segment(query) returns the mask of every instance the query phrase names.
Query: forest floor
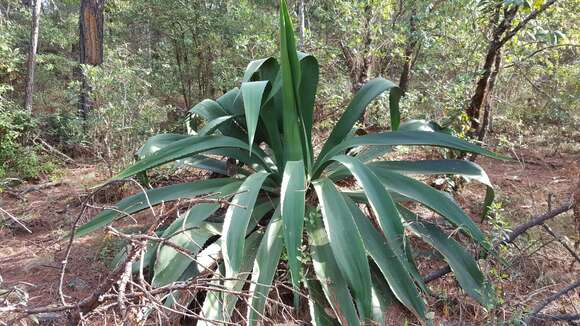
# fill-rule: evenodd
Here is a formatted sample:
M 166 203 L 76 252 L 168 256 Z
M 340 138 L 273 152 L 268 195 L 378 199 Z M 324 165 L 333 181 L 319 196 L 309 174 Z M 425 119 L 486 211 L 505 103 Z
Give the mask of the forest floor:
M 64 239 L 81 210 L 83 199 L 108 177 L 94 165 L 79 165 L 63 168 L 61 175 L 50 180 L 40 180 L 36 184 L 26 183 L 0 194 L 0 206 L 27 226 L 32 233 L 27 232 L 5 216 L 0 221 L 0 287 L 19 285 L 28 295 L 24 298 L 29 306 L 59 303 L 59 282 L 61 265 L 67 245 Z M 437 321 L 447 325 L 452 324 L 496 324 L 516 319 L 523 313 L 560 289 L 580 278 L 580 266 L 558 240 L 566 241 L 572 249 L 578 242 L 578 222 L 570 211 L 555 218 L 548 223 L 559 240 L 537 227 L 500 254 L 501 264 L 491 261 L 480 262 L 496 286 L 501 299 L 496 308 L 486 311 L 463 295 L 452 277 L 446 276 L 430 284 L 435 293 L 441 294 L 429 300 Z M 518 161 L 499 161 L 480 157 L 477 162 L 485 169 L 496 188 L 496 201 L 502 204 L 494 219 L 483 224 L 482 228 L 491 233 L 508 229 L 569 200 L 578 187 L 580 178 L 580 152 L 574 149 L 568 152 L 557 150 L 551 145 L 532 150 L 522 146 L 502 147 L 496 144 L 496 150 L 516 156 Z M 101 232 L 75 241 L 62 286 L 69 302 L 74 302 L 89 294 L 106 275 L 119 244 L 111 237 Z M 483 187 L 469 184 L 456 194 L 457 201 L 479 222 Z M 578 314 L 580 310 L 580 293 L 576 291 L 547 306 L 542 312 L 546 314 Z M 97 200 L 102 206 L 111 205 L 124 194 L 108 193 L 108 197 Z M 438 266 L 419 264 L 421 271 L 425 273 Z M 83 219 L 87 220 L 99 210 L 91 207 Z M 399 319 L 394 325 L 404 323 Z

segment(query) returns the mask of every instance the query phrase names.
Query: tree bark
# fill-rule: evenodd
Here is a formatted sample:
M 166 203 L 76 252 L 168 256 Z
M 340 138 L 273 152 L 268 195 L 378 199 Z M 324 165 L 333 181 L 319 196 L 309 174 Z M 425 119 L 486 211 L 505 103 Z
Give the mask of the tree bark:
M 41 0 L 34 0 L 34 2 L 32 5 L 32 17 L 30 45 L 28 56 L 27 67 L 27 77 L 25 93 L 25 108 L 28 113 L 32 113 L 33 92 L 34 86 L 34 77 L 36 61 L 36 56 L 38 43 L 39 27 L 40 18 L 41 10 Z
M 478 132 L 478 138 L 481 142 L 484 140 L 487 133 L 491 128 L 492 122 L 492 116 L 493 108 L 490 99 L 492 93 L 496 82 L 497 76 L 501 67 L 502 56 L 501 55 L 501 50 L 498 50 L 494 60 L 494 65 L 493 70 L 490 76 L 486 92 L 486 97 L 484 101 L 484 109 L 482 121 L 482 124 Z
M 407 92 L 411 74 L 411 70 L 413 62 L 413 54 L 417 45 L 417 38 L 415 34 L 417 30 L 416 23 L 416 11 L 414 8 L 409 19 L 409 36 L 407 44 L 404 51 L 404 61 L 400 79 L 399 82 L 399 87 L 404 95 Z
M 485 57 L 481 75 L 477 82 L 474 93 L 466 110 L 466 113 L 470 120 L 470 136 L 478 138 L 483 141 L 485 137 L 480 137 L 481 128 L 480 117 L 482 108 L 486 107 L 486 102 L 493 87 L 490 82 L 497 56 L 501 56 L 501 48 L 532 20 L 556 2 L 558 0 L 549 0 L 539 8 L 533 11 L 520 21 L 514 28 L 510 28 L 519 8 L 518 6 L 503 8 L 502 4 L 497 5 L 494 15 L 490 23 L 493 28 L 492 37 L 488 45 L 488 49 Z M 503 18 L 500 23 L 499 18 L 503 10 Z M 488 119 L 492 119 L 490 110 L 488 112 Z M 495 76 L 493 81 L 495 83 Z
M 304 50 L 305 32 L 305 0 L 300 0 L 299 3 L 298 11 L 299 23 L 299 48 L 302 52 Z
M 102 64 L 103 60 L 104 15 L 103 11 L 106 0 L 81 0 L 80 8 L 79 31 L 80 64 L 85 64 L 95 66 Z M 91 108 L 94 104 L 90 97 L 90 86 L 85 75 L 83 73 L 81 76 L 82 81 L 79 105 L 79 113 L 82 118 L 86 119 Z

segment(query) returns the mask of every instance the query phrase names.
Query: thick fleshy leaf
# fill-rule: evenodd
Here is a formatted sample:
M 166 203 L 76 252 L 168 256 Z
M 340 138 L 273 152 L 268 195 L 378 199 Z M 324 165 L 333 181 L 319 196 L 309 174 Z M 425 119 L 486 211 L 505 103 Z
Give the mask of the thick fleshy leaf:
M 267 94 L 269 83 L 268 81 L 257 81 L 253 82 L 246 82 L 242 83 L 241 90 L 243 98 L 246 122 L 248 134 L 248 142 L 250 155 L 251 155 L 253 142 L 257 127 L 264 96 Z
M 280 5 L 280 41 L 282 84 L 283 106 L 283 122 L 285 149 L 285 159 L 289 161 L 297 161 L 302 159 L 307 162 L 308 160 L 303 152 L 303 147 L 306 143 L 306 140 L 301 120 L 300 107 L 299 87 L 301 71 L 296 49 L 294 33 L 291 20 L 288 13 L 287 5 L 285 0 L 281 0 Z
M 489 284 L 486 283 L 484 276 L 473 257 L 458 243 L 440 230 L 436 225 L 421 219 L 415 214 L 404 207 L 400 207 L 400 211 L 407 222 L 412 231 L 442 254 L 454 273 L 456 278 L 464 291 L 483 305 L 489 304 L 492 293 L 490 292 Z
M 226 115 L 214 119 L 210 121 L 198 132 L 198 136 L 202 136 L 211 135 L 215 130 L 220 128 L 224 123 L 228 123 L 229 122 L 233 119 L 233 115 Z
M 337 190 L 334 185 L 330 180 L 326 178 L 313 182 L 320 203 L 321 209 L 333 254 L 339 267 L 349 284 L 357 304 L 362 321 L 371 318 L 371 283 L 369 266 L 361 235 L 356 227 L 351 213 L 343 197 Z
M 357 93 L 332 131 L 322 149 L 319 157 L 322 157 L 343 141 L 348 136 L 356 122 L 357 122 L 370 102 L 384 92 L 389 90 L 398 88 L 394 83 L 382 78 L 376 78 L 366 83 Z
M 352 137 L 328 150 L 328 153 L 320 156 L 316 167 L 317 173 L 321 173 L 329 158 L 349 148 L 365 145 L 378 145 L 385 146 L 408 145 L 423 145 L 449 148 L 463 151 L 476 153 L 493 158 L 500 159 L 509 159 L 481 147 L 452 136 L 443 133 L 422 131 L 396 131 L 393 132 L 370 134 L 362 136 Z
M 168 186 L 137 193 L 118 202 L 113 209 L 105 209 L 96 216 L 90 221 L 78 228 L 75 235 L 79 237 L 100 229 L 112 222 L 115 218 L 130 215 L 159 204 L 165 202 L 173 201 L 179 199 L 192 198 L 196 196 L 218 192 L 224 186 L 231 183 L 241 183 L 238 180 L 229 178 L 220 178 L 216 179 L 212 179 Z
M 304 168 L 304 163 L 301 161 L 288 161 L 285 168 L 281 188 L 281 201 L 282 217 L 284 224 L 284 236 L 288 258 L 288 263 L 291 273 L 293 288 L 299 289 L 300 273 L 300 265 L 299 260 L 305 209 L 306 178 Z M 297 305 L 298 296 L 295 295 Z
M 223 116 L 228 115 L 228 113 L 217 101 L 206 99 L 198 103 L 188 111 L 193 114 L 197 114 L 203 116 L 206 120 L 210 121 Z
M 386 168 L 382 167 L 372 166 L 370 168 L 380 181 L 386 188 L 413 200 L 421 203 L 438 213 L 452 223 L 459 227 L 477 241 L 483 245 L 486 241 L 484 235 L 474 222 L 470 218 L 449 195 L 435 189 L 415 179 L 390 171 Z
M 230 176 L 227 167 L 227 162 L 223 160 L 219 160 L 202 155 L 194 155 L 196 156 L 189 157 L 182 159 L 176 161 L 176 166 L 180 167 L 183 166 L 190 166 L 196 168 L 218 173 L 225 176 Z M 240 173 L 247 173 L 244 171 L 240 171 Z
M 247 149 L 247 144 L 238 139 L 226 136 L 215 136 L 190 136 L 181 140 L 172 143 L 137 162 L 127 168 L 117 175 L 114 179 L 123 179 L 132 176 L 136 174 L 164 164 L 173 161 L 198 154 L 218 148 L 222 150 L 228 148 Z M 257 147 L 254 147 L 253 151 L 264 165 L 264 167 L 269 168 L 269 165 L 264 162 L 265 153 Z M 236 152 L 232 151 L 232 157 Z
M 340 325 L 338 321 L 333 317 L 326 312 L 332 309 L 326 303 L 327 301 L 324 295 L 324 292 L 321 285 L 318 281 L 308 277 L 305 281 L 306 286 L 308 290 L 308 301 L 311 320 L 312 325 L 317 326 Z
M 354 176 L 361 186 L 378 221 L 380 226 L 384 233 L 388 242 L 399 258 L 404 264 L 407 260 L 404 251 L 404 229 L 400 215 L 394 202 L 390 195 L 373 172 L 361 162 L 355 158 L 344 155 L 340 155 L 333 158 L 332 160 L 339 162 L 345 166 Z
M 229 322 L 231 320 L 233 311 L 238 300 L 238 296 L 233 294 L 228 293 L 221 290 L 222 285 L 219 280 L 220 276 L 218 274 L 214 283 L 220 289 L 215 291 L 208 291 L 202 307 L 202 316 L 208 320 Z M 235 292 L 241 291 L 245 284 L 253 265 L 256 255 L 258 247 L 263 236 L 263 232 L 256 231 L 246 238 L 246 245 L 244 249 L 244 256 L 240 270 L 240 274 L 234 279 L 224 281 L 223 286 L 230 291 Z M 214 325 L 215 323 L 200 320 L 196 325 L 205 326 Z
M 172 247 L 165 245 L 159 249 L 154 269 L 154 276 L 151 284 L 156 287 L 163 286 L 179 280 L 183 273 L 194 260 L 196 255 L 202 249 L 209 238 L 220 233 L 221 224 L 204 222 L 197 228 L 187 228 L 170 237 L 170 242 L 188 251 L 188 255 L 179 252 Z
M 265 179 L 268 177 L 269 173 L 265 172 L 258 172 L 246 178 L 238 190 L 238 194 L 234 196 L 228 209 L 225 216 L 223 232 L 223 246 L 224 260 L 227 276 L 238 274 L 241 265 L 243 253 L 246 232 L 254 207 L 258 194 Z
M 380 271 L 373 263 L 371 266 L 371 276 L 373 284 L 372 291 L 373 317 L 373 321 L 377 322 L 380 325 L 387 325 L 387 319 L 385 318 L 389 308 L 395 303 L 396 298 L 390 289 L 389 285 L 385 280 Z
M 349 289 L 330 246 L 330 242 L 319 215 L 312 211 L 306 224 L 306 228 L 310 239 L 312 260 L 315 273 L 322 287 L 323 291 L 335 314 L 342 324 L 352 326 L 361 324 L 358 317 Z
M 188 135 L 167 133 L 168 134 L 160 134 L 150 137 L 141 147 L 136 153 L 136 158 L 141 159 L 169 145 L 170 144 L 183 139 L 189 137 Z
M 482 215 L 484 218 L 487 214 L 489 208 L 495 197 L 495 193 L 493 187 L 489 178 L 485 171 L 478 165 L 472 162 L 464 160 L 423 160 L 421 161 L 384 161 L 372 162 L 367 165 L 372 166 L 382 167 L 394 172 L 407 175 L 434 175 L 445 174 L 462 176 L 469 180 L 475 180 L 487 186 L 484 204 L 485 208 Z
M 253 270 L 252 279 L 250 286 L 250 297 L 248 313 L 248 325 L 256 325 L 262 318 L 266 301 L 282 251 L 284 242 L 282 232 L 283 223 L 280 215 L 280 211 L 278 208 L 274 213 L 270 221 L 257 252 Z
M 252 78 L 258 74 L 259 74 L 259 80 L 269 80 L 273 83 L 273 80 L 276 76 L 277 68 L 278 64 L 276 59 L 272 57 L 267 57 L 269 58 L 265 58 L 252 61 L 247 66 L 242 79 L 242 83 L 254 81 L 256 79 Z
M 349 209 L 354 218 L 356 226 L 361 234 L 364 234 L 363 240 L 366 249 L 381 271 L 397 299 L 423 320 L 425 317 L 425 305 L 414 284 L 413 279 L 406 269 L 397 257 L 397 255 L 391 247 L 385 237 L 379 231 L 375 229 L 370 221 L 351 200 L 345 197 Z

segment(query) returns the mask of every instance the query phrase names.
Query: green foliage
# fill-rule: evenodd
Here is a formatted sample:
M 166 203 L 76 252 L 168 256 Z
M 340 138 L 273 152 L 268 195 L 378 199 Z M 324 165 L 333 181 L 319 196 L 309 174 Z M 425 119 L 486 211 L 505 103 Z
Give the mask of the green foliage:
M 132 177 L 168 163 L 186 164 L 222 174 L 221 178 L 163 187 L 129 197 L 118 203 L 115 210 L 105 210 L 77 231 L 80 236 L 103 227 L 123 214 L 132 214 L 163 202 L 203 195 L 233 197 L 225 212 L 218 211 L 218 204 L 198 204 L 169 225 L 161 237 L 172 237 L 175 231 L 192 233 L 177 240 L 197 256 L 195 261 L 167 246 L 148 249 L 149 265 L 154 264 L 153 283 L 157 286 L 192 277 L 207 268 L 227 278 L 222 285 L 236 292 L 251 273 L 248 319 L 253 326 L 264 311 L 265 301 L 280 257 L 285 247 L 293 286 L 298 291 L 306 281 L 311 297 L 319 297 L 312 310 L 314 320 L 334 319 L 343 324 L 356 324 L 373 320 L 380 321 L 393 297 L 423 321 L 429 315 L 421 294 L 426 288 L 417 270 L 405 229 L 410 229 L 444 255 L 467 293 L 483 304 L 488 304 L 490 293 L 483 275 L 470 255 L 436 225 L 426 222 L 406 209 L 403 203 L 412 200 L 433 211 L 485 248 L 490 248 L 483 234 L 452 198 L 407 175 L 464 174 L 490 186 L 487 176 L 477 165 L 468 162 L 446 161 L 393 162 L 389 161 L 368 162 L 392 150 L 393 146 L 426 145 L 473 152 L 492 157 L 499 157 L 487 150 L 436 130 L 431 123 L 412 121 L 399 125 L 399 89 L 391 82 L 381 78 L 372 80 L 357 93 L 334 127 L 319 154 L 315 158 L 312 140 L 314 101 L 318 80 L 318 63 L 314 57 L 296 51 L 293 29 L 284 0 L 280 3 L 280 59 L 270 58 L 253 61 L 248 66 L 240 89 L 235 88 L 216 100 L 204 100 L 190 110 L 191 117 L 201 116 L 207 125 L 191 135 L 161 134 L 150 138 L 138 153 L 139 160 L 117 175 L 115 179 Z M 369 103 L 382 94 L 388 92 L 392 132 L 353 136 L 353 127 Z M 230 320 L 236 300 L 228 293 L 208 291 L 203 305 L 204 315 L 226 321 Z M 336 183 L 353 175 L 360 191 L 347 191 Z M 238 161 L 236 172 L 226 168 L 214 155 L 232 158 Z M 366 204 L 378 223 L 377 227 L 361 210 L 361 204 Z M 202 263 L 217 252 L 221 251 L 223 259 L 216 263 Z M 324 313 L 333 310 L 334 317 Z
M 90 97 L 94 104 L 94 108 L 90 112 L 86 122 L 64 118 L 63 123 L 73 123 L 73 138 L 76 133 L 74 129 L 74 122 L 83 122 L 85 141 L 89 143 L 97 155 L 104 160 L 111 169 L 121 166 L 126 166 L 133 156 L 132 152 L 142 140 L 156 133 L 160 132 L 164 122 L 171 118 L 172 108 L 163 104 L 150 95 L 152 87 L 146 78 L 150 71 L 131 63 L 135 58 L 126 46 L 110 51 L 105 62 L 99 66 L 83 66 L 83 72 L 87 77 L 91 88 Z M 73 89 L 78 89 L 78 84 L 74 83 Z

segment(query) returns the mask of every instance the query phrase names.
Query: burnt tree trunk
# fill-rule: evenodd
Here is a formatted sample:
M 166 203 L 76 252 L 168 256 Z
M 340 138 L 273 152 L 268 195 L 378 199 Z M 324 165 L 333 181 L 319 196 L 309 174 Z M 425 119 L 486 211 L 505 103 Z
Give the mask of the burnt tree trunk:
M 33 92 L 34 86 L 34 79 L 36 60 L 36 56 L 38 44 L 39 26 L 41 10 L 41 0 L 35 0 L 32 4 L 32 16 L 30 46 L 28 55 L 27 66 L 27 76 L 25 92 L 25 108 L 28 113 L 32 113 Z
M 80 8 L 79 29 L 79 48 L 80 56 L 79 60 L 80 64 L 85 64 L 95 66 L 102 64 L 103 60 L 104 14 L 103 10 L 104 8 L 105 0 L 81 0 Z M 81 89 L 79 103 L 79 114 L 85 121 L 94 103 L 90 98 L 90 92 L 91 88 L 85 75 L 81 73 Z

